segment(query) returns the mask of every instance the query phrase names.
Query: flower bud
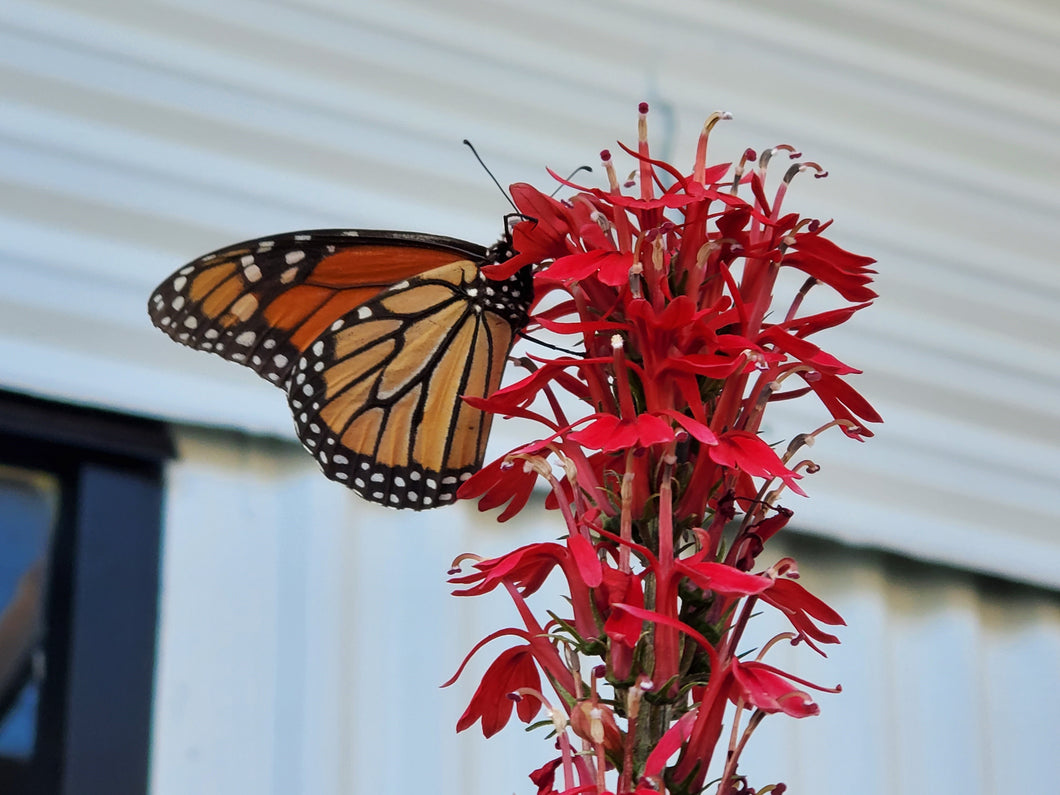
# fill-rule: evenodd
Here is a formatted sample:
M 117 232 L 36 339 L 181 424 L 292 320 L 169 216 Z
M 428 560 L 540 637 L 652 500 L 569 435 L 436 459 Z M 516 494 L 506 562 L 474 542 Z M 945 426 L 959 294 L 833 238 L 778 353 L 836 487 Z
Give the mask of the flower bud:
M 570 714 L 570 727 L 578 737 L 596 746 L 602 745 L 606 753 L 620 753 L 622 748 L 622 733 L 618 726 L 611 708 L 600 703 L 594 704 L 590 701 L 581 701 L 575 705 Z

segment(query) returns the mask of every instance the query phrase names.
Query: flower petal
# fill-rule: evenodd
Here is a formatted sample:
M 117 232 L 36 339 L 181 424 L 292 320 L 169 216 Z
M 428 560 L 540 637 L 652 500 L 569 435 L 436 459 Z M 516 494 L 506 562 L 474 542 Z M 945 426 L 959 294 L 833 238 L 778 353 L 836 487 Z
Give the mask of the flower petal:
M 584 583 L 591 588 L 595 588 L 601 584 L 603 577 L 602 566 L 595 549 L 587 539 L 579 535 L 571 535 L 567 540 L 567 544 L 578 571 Z

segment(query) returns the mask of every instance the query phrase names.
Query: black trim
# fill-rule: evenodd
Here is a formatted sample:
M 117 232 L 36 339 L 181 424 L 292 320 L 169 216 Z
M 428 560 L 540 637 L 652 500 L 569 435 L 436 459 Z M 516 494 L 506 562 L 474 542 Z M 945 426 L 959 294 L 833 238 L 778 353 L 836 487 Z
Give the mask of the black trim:
M 70 405 L 0 390 L 0 433 L 35 441 L 44 441 L 92 452 L 145 461 L 158 462 L 174 457 L 174 449 L 166 426 L 156 421 L 133 417 L 102 410 Z

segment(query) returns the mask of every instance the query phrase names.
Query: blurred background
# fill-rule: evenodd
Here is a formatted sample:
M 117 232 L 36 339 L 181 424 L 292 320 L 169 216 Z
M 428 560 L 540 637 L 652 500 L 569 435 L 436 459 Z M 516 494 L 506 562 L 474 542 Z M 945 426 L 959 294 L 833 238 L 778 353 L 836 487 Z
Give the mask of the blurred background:
M 1060 323 L 1060 7 L 1048 0 L 800 0 L 536 0 L 406 0 L 384 3 L 337 0 L 6 0 L 0 7 L 0 713 L 0 793 L 348 793 L 533 793 L 527 773 L 553 756 L 550 742 L 515 725 L 491 740 L 453 727 L 497 645 L 479 657 L 457 687 L 439 690 L 477 639 L 515 619 L 502 598 L 465 601 L 447 596 L 445 569 L 464 550 L 489 555 L 560 532 L 541 506 L 502 526 L 470 504 L 419 515 L 382 510 L 323 478 L 295 441 L 284 397 L 247 370 L 173 344 L 150 326 L 144 305 L 153 287 L 183 263 L 228 243 L 282 231 L 332 227 L 407 229 L 492 243 L 509 206 L 459 142 L 469 137 L 500 180 L 550 185 L 544 167 L 565 173 L 636 137 L 636 103 L 648 100 L 654 154 L 689 165 L 701 124 L 714 109 L 734 114 L 712 134 L 712 161 L 737 160 L 744 148 L 790 143 L 831 172 L 827 180 L 795 179 L 786 208 L 835 221 L 833 240 L 879 260 L 878 304 L 821 340 L 832 353 L 866 372 L 853 383 L 886 418 L 867 445 L 829 437 L 812 450 L 822 469 L 806 486 L 812 499 L 788 498 L 796 525 L 769 558 L 795 554 L 808 587 L 838 609 L 849 623 L 827 661 L 800 647 L 780 664 L 845 693 L 821 698 L 820 718 L 766 720 L 744 759 L 754 787 L 782 780 L 799 794 L 924 792 L 980 795 L 1047 790 L 1060 776 L 1055 715 L 1060 714 Z M 810 402 L 775 414 L 767 434 L 780 440 L 821 425 L 823 412 Z M 498 454 L 519 443 L 519 433 L 497 422 L 490 452 Z M 762 615 L 763 639 L 776 619 Z

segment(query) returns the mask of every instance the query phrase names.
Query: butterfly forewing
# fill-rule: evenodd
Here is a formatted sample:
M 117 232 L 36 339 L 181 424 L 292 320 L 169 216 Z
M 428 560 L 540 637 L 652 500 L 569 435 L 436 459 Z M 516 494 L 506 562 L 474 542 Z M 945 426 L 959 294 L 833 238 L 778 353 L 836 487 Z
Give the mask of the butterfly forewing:
M 499 386 L 505 361 L 517 330 L 523 328 L 532 293 L 526 273 L 505 282 L 490 282 L 480 275 L 477 262 L 454 262 L 393 286 L 338 320 L 300 357 L 289 386 L 289 399 L 300 438 L 328 476 L 351 487 L 367 499 L 400 508 L 425 509 L 452 501 L 460 483 L 481 467 L 491 416 L 462 402 L 461 395 L 484 397 Z
M 160 285 L 149 300 L 149 313 L 153 323 L 177 342 L 218 355 L 253 369 L 265 379 L 285 389 L 294 361 L 334 322 L 396 282 L 461 259 L 482 260 L 486 251 L 480 246 L 451 238 L 396 232 L 358 230 L 314 230 L 256 239 L 215 251 L 185 265 Z

